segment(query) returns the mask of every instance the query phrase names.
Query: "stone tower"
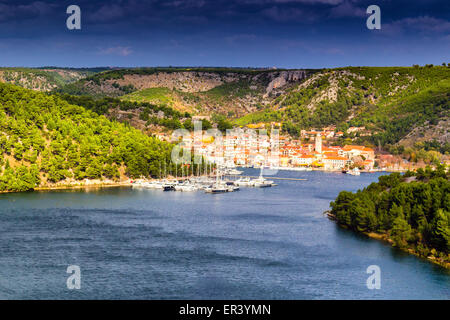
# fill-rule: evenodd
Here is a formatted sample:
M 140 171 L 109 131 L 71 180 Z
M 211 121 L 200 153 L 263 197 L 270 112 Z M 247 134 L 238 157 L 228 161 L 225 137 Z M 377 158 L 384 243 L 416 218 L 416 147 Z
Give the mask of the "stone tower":
M 322 152 L 322 137 L 320 133 L 319 132 L 316 136 L 315 141 L 315 151 L 317 154 L 321 154 Z

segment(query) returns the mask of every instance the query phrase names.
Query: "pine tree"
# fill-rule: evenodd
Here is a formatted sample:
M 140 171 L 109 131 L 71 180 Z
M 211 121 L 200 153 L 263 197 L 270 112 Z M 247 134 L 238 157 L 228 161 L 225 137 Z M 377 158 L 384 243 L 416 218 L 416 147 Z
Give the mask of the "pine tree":
M 394 245 L 403 248 L 407 246 L 407 241 L 410 239 L 411 235 L 411 227 L 407 222 L 402 212 L 395 219 L 393 223 L 393 226 L 391 231 L 391 235 L 394 242 Z
M 450 250 L 450 212 L 447 212 L 441 209 L 439 209 L 434 220 L 432 224 L 432 242 L 436 249 L 440 250 L 449 254 Z

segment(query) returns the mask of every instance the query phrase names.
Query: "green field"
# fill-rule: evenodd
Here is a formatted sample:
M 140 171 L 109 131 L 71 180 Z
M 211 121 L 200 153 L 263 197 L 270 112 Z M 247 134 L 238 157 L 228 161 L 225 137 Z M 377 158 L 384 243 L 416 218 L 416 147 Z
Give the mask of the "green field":
M 174 101 L 171 95 L 174 93 L 173 91 L 168 88 L 149 88 L 138 91 L 136 91 L 121 97 L 122 100 L 126 100 L 138 102 L 146 102 L 161 103 L 171 105 Z

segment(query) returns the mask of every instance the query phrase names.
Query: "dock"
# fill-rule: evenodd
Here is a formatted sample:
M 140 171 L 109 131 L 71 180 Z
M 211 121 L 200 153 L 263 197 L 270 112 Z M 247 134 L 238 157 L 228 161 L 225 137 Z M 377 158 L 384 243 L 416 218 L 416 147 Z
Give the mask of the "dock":
M 266 176 L 264 177 L 270 180 L 282 180 L 299 181 L 307 181 L 307 179 L 301 178 L 294 178 L 280 177 Z M 245 177 L 254 178 L 259 178 L 259 176 L 247 176 Z

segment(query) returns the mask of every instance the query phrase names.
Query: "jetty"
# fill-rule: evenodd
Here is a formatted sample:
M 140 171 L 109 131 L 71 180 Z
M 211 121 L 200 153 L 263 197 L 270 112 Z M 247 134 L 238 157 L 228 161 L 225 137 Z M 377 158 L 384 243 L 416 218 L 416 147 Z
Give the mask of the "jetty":
M 307 181 L 307 179 L 301 178 L 295 178 L 279 177 L 274 177 L 270 176 L 270 179 L 277 180 L 282 180 L 299 181 Z M 259 178 L 256 176 L 248 176 L 246 177 L 253 178 Z

